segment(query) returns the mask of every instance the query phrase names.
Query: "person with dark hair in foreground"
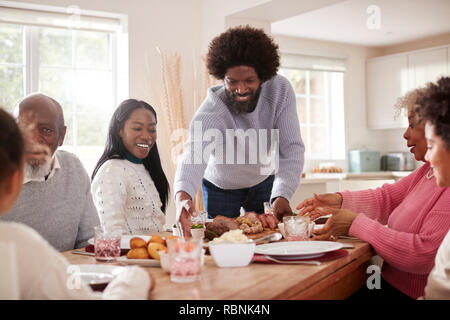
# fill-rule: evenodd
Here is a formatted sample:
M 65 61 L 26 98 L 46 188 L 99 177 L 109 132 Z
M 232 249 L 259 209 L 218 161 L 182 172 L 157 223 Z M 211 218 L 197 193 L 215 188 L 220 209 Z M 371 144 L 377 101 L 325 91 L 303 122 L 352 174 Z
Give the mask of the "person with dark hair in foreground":
M 129 99 L 122 102 L 114 113 L 111 120 L 105 149 L 93 172 L 91 190 L 101 223 L 106 227 L 120 227 L 125 234 L 148 234 L 164 231 L 165 217 L 165 209 L 167 205 L 169 190 L 169 184 L 162 168 L 156 142 L 157 136 L 157 119 L 155 110 L 147 102 Z
M 426 122 L 425 127 L 425 132 L 427 143 L 427 152 L 425 157 L 433 169 L 437 185 L 441 187 L 450 187 L 450 77 L 443 77 L 438 80 L 436 84 L 430 83 L 419 97 L 420 103 L 417 111 Z M 435 265 L 428 278 L 424 298 L 429 300 L 434 299 L 439 299 L 450 300 L 450 231 L 448 231 L 436 255 Z
M 191 121 L 188 140 L 184 147 L 184 151 L 178 164 L 174 184 L 174 190 L 177 212 L 177 221 L 180 221 L 185 235 L 190 235 L 190 216 L 197 216 L 192 201 L 201 183 L 205 208 L 210 218 L 220 215 L 231 217 L 239 216 L 241 206 L 247 211 L 264 213 L 263 203 L 271 201 L 274 212 L 279 219 L 284 215 L 293 213 L 288 203 L 299 184 L 304 161 L 304 145 L 302 141 L 296 107 L 296 99 L 293 88 L 287 79 L 277 74 L 279 63 L 278 45 L 260 29 L 239 26 L 228 30 L 211 41 L 207 57 L 207 67 L 210 74 L 225 83 L 208 88 L 207 96 Z
M 0 269 L 7 273 L 1 276 L 8 279 L 7 283 L 1 283 L 0 292 L 1 299 L 143 299 L 147 299 L 149 291 L 153 289 L 155 282 L 148 272 L 136 266 L 126 268 L 112 280 L 102 293 L 95 292 L 84 282 L 74 277 L 75 266 L 71 267 L 67 260 L 58 252 L 37 232 L 23 223 L 0 221 L 0 244 L 3 249 L 0 261 Z M 26 143 L 13 117 L 1 108 L 0 110 L 0 216 L 12 208 L 18 198 L 23 186 Z M 33 215 L 33 208 L 28 208 L 27 214 Z M 5 246 L 11 250 L 4 250 Z M 11 253 L 5 256 L 6 251 Z M 11 270 L 9 275 L 7 270 Z
M 6 221 L 11 221 L 23 223 L 33 228 L 53 246 L 60 251 L 65 251 L 86 246 L 89 239 L 94 236 L 94 227 L 99 225 L 98 215 L 91 196 L 89 176 L 78 158 L 73 153 L 56 149 L 63 144 L 66 131 L 62 107 L 57 101 L 43 94 L 38 93 L 27 96 L 18 104 L 17 112 L 19 125 L 24 128 L 26 133 L 25 170 L 24 185 L 19 197 L 13 208 L 3 216 L 0 219 Z

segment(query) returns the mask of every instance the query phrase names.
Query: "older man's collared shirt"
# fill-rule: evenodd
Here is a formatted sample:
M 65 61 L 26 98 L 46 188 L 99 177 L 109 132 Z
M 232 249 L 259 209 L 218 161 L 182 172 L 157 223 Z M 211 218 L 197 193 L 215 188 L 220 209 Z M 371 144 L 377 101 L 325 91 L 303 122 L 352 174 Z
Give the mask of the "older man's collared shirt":
M 49 179 L 54 175 L 55 171 L 61 169 L 60 164 L 57 156 L 55 152 L 55 156 L 53 158 L 53 164 L 50 172 L 47 178 L 43 177 L 35 178 L 26 178 L 25 176 L 23 184 L 25 184 L 32 181 L 41 182 L 43 182 Z

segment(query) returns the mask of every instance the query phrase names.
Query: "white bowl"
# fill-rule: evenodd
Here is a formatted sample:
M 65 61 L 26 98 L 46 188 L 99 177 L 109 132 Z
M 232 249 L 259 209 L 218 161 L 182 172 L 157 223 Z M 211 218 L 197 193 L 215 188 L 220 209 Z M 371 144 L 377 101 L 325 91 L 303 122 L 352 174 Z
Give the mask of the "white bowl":
M 242 267 L 247 266 L 250 262 L 253 256 L 256 246 L 254 242 L 242 243 L 223 243 L 215 244 L 210 241 L 209 246 L 210 253 L 218 267 Z

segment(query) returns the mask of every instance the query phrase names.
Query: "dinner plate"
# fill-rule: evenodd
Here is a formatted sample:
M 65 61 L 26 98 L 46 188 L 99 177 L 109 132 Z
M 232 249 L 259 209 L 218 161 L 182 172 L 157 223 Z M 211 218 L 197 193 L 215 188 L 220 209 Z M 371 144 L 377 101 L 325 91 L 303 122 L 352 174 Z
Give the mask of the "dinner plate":
M 341 243 L 329 241 L 287 241 L 283 242 L 280 242 L 264 244 L 256 246 L 255 253 L 260 254 L 272 256 L 278 259 L 288 258 L 293 260 L 302 258 L 304 259 L 316 257 L 323 255 L 328 252 L 329 252 L 341 249 L 343 246 Z
M 125 256 L 121 256 L 116 260 L 119 264 L 130 265 L 136 265 L 144 267 L 161 267 L 160 260 L 152 259 L 129 259 Z
M 143 240 L 147 241 L 150 239 L 151 235 L 122 235 L 121 240 L 121 245 L 120 243 L 121 249 L 130 249 L 130 239 L 134 237 L 138 237 L 143 239 Z M 92 238 L 88 240 L 88 242 L 89 244 L 94 245 L 94 238 Z
M 74 270 L 73 276 L 80 276 L 81 280 L 91 286 L 94 290 L 98 289 L 101 290 L 120 273 L 126 269 L 120 266 L 109 265 L 89 264 L 81 264 L 77 265 L 71 265 L 73 272 Z

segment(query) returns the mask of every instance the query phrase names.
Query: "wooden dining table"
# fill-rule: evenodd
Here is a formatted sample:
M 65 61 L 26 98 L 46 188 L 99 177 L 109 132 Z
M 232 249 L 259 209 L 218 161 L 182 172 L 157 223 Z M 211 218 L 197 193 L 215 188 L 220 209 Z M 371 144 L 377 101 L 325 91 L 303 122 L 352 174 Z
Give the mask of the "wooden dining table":
M 170 280 L 170 274 L 159 267 L 147 267 L 146 270 L 151 273 L 156 282 L 154 289 L 149 293 L 149 299 L 158 300 L 289 300 L 304 299 L 308 300 L 317 299 L 346 299 L 364 285 L 368 276 L 367 269 L 375 253 L 368 243 L 354 239 L 338 239 L 344 244 L 352 244 L 354 248 L 344 249 L 349 253 L 343 257 L 329 261 L 324 261 L 319 265 L 250 263 L 247 267 L 225 268 L 219 268 L 210 255 L 206 255 L 200 280 L 189 283 L 175 283 Z M 95 257 L 77 254 L 67 251 L 62 254 L 68 259 L 71 264 L 104 264 L 96 261 Z

